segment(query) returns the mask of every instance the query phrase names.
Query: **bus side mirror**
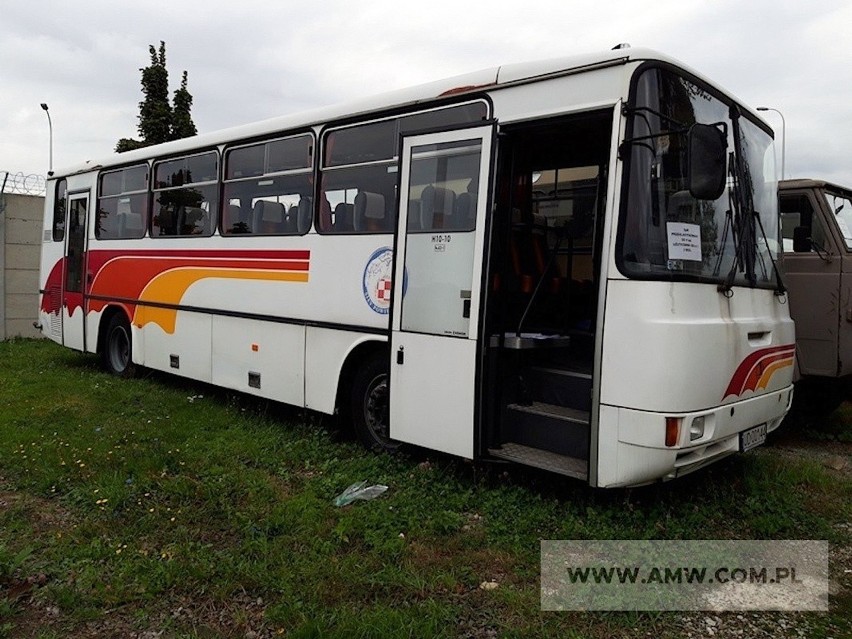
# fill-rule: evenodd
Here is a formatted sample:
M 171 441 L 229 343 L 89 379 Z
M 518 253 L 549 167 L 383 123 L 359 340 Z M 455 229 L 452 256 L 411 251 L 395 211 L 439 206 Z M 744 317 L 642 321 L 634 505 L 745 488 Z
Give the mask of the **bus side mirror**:
M 806 226 L 798 226 L 794 228 L 793 235 L 793 251 L 797 253 L 809 253 L 812 249 L 812 240 L 810 236 L 810 228 Z
M 687 168 L 689 192 L 695 198 L 701 200 L 714 200 L 719 198 L 724 191 L 726 176 L 726 161 L 727 141 L 725 133 L 715 125 L 699 124 L 693 124 L 689 129 L 687 142 L 688 150 L 688 164 Z

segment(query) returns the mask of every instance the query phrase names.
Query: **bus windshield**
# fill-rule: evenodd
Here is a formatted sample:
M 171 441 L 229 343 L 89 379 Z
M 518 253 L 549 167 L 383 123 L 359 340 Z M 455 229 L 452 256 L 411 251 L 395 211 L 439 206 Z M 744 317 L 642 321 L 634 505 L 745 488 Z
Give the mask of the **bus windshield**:
M 641 72 L 635 80 L 628 111 L 630 118 L 623 154 L 626 164 L 626 196 L 622 202 L 618 258 L 619 268 L 626 276 L 649 279 L 674 279 L 724 284 L 769 287 L 775 286 L 774 262 L 780 250 L 773 137 L 714 91 L 667 68 L 650 67 Z M 715 125 L 727 133 L 727 187 L 717 200 L 697 200 L 689 192 L 687 143 L 689 127 L 695 123 Z

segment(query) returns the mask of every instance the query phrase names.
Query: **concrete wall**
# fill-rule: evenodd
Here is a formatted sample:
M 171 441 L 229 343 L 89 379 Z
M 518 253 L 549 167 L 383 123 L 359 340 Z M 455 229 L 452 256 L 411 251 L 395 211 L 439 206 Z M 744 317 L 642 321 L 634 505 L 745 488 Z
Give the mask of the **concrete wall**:
M 42 335 L 31 325 L 38 318 L 38 281 L 44 197 L 6 193 L 0 196 L 0 341 L 16 336 L 37 337 Z

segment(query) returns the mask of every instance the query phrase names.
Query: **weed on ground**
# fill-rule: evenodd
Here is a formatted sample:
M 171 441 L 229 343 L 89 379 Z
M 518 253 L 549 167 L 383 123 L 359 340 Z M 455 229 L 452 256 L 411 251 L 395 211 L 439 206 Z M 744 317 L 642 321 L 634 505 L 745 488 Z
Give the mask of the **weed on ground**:
M 477 637 L 677 637 L 746 629 L 769 636 L 843 636 L 851 631 L 850 495 L 852 490 L 847 432 L 852 416 L 847 407 L 833 417 L 827 434 L 795 436 L 672 482 L 631 490 L 598 491 L 564 478 L 518 467 L 475 464 L 421 451 L 391 456 L 366 453 L 328 418 L 150 371 L 136 379 L 120 380 L 100 371 L 95 360 L 45 341 L 0 342 L 0 637 Z M 832 611 L 826 614 L 721 615 L 707 627 L 706 616 L 675 613 L 542 613 L 539 600 L 539 542 L 543 539 L 827 539 L 832 545 Z M 338 508 L 331 502 L 345 487 L 361 479 L 391 487 L 381 498 Z

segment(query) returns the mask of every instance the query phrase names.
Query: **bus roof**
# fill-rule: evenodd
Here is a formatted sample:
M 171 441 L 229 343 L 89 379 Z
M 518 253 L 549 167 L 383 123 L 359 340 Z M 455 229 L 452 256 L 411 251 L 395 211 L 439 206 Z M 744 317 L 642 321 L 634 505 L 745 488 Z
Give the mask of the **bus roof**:
M 366 97 L 352 101 L 272 118 L 164 143 L 77 164 L 56 172 L 52 179 L 98 169 L 144 161 L 156 156 L 167 156 L 212 147 L 232 141 L 262 137 L 279 131 L 285 132 L 397 108 L 426 104 L 446 96 L 472 94 L 484 91 L 590 70 L 599 67 L 645 60 L 657 60 L 670 63 L 686 70 L 711 85 L 716 86 L 713 82 L 674 59 L 653 50 L 644 48 L 619 48 L 603 52 L 504 65 Z

